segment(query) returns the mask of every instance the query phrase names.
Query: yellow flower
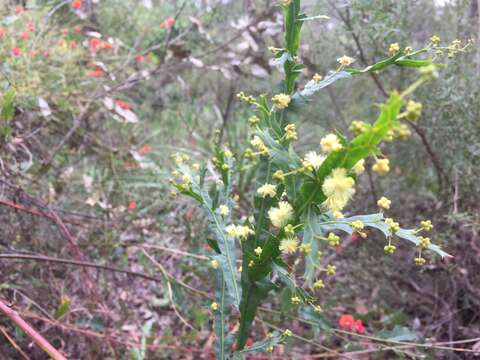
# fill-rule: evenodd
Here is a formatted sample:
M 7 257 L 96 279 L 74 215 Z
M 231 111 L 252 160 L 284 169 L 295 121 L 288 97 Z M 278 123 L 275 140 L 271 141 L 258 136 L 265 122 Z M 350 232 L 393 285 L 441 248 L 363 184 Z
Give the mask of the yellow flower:
M 415 263 L 417 266 L 421 266 L 425 265 L 426 261 L 425 259 L 419 256 L 420 257 L 415 258 Z
M 268 215 L 273 225 L 278 228 L 281 228 L 287 224 L 294 216 L 294 212 L 292 207 L 289 203 L 284 201 L 280 201 L 277 208 L 272 207 L 268 212 Z
M 322 186 L 322 190 L 326 197 L 325 205 L 334 212 L 342 210 L 354 194 L 355 193 L 354 184 L 354 180 L 350 177 L 347 176 L 346 169 L 342 168 L 338 168 L 333 170 L 331 174 L 326 178 Z
M 252 146 L 258 150 L 259 151 L 264 153 L 268 152 L 268 149 L 264 143 L 258 136 L 254 136 L 254 137 L 251 141 Z
M 304 161 L 308 167 L 312 167 L 313 169 L 318 170 L 322 164 L 325 159 L 325 157 L 321 155 L 319 155 L 314 151 L 310 151 L 312 152 L 308 152 L 305 156 Z
M 286 7 L 289 6 L 292 2 L 292 0 L 282 0 L 282 5 Z
M 353 120 L 348 130 L 354 134 L 357 135 L 361 134 L 367 130 L 369 125 L 366 122 L 358 120 Z
M 210 263 L 212 267 L 212 268 L 217 269 L 218 269 L 220 265 L 218 261 L 216 260 L 212 260 Z
M 388 209 L 390 208 L 391 202 L 388 198 L 382 196 L 377 202 L 377 204 L 380 208 L 389 210 Z
M 315 73 L 315 74 L 312 79 L 313 79 L 313 81 L 317 83 L 321 81 L 322 80 L 322 76 L 317 73 Z
M 322 148 L 322 151 L 328 154 L 329 153 L 333 151 L 337 151 L 341 149 L 342 149 L 342 145 L 337 137 L 338 136 L 332 133 L 327 135 L 321 139 L 320 144 Z
M 310 253 L 311 251 L 311 244 L 302 244 L 299 249 L 301 253 L 302 253 L 306 255 Z
M 395 53 L 399 51 L 400 49 L 400 47 L 398 43 L 394 43 L 390 44 L 389 48 L 389 52 L 391 53 Z
M 283 181 L 285 177 L 284 172 L 282 170 L 278 170 L 273 174 L 273 178 L 280 181 Z
M 428 247 L 431 243 L 430 238 L 426 237 L 420 237 L 419 240 L 419 246 L 422 248 L 428 248 Z
M 291 330 L 287 329 L 283 332 L 283 336 L 287 337 L 291 337 L 293 334 Z
M 317 305 L 313 305 L 314 312 L 318 314 L 322 312 L 324 310 L 320 307 L 322 306 Z
M 356 60 L 348 56 L 345 55 L 337 59 L 337 61 L 340 65 L 344 66 L 348 66 L 352 64 L 352 63 Z
M 387 159 L 377 159 L 376 163 L 372 166 L 372 170 L 380 175 L 384 175 L 388 173 L 390 170 L 389 164 L 389 160 Z
M 336 274 L 336 266 L 332 265 L 327 265 L 326 267 L 326 271 L 327 275 L 332 276 Z
M 232 224 L 232 225 L 227 226 L 225 230 L 226 230 L 227 235 L 233 238 L 235 238 L 246 239 L 249 235 L 253 235 L 254 231 L 247 226 L 237 225 Z
M 200 165 L 198 163 L 194 163 L 193 165 L 192 163 L 192 169 L 195 171 L 199 171 L 200 169 Z
M 218 310 L 218 304 L 216 302 L 212 302 L 214 303 L 211 303 L 210 307 L 212 311 L 214 311 Z
M 285 226 L 284 231 L 285 235 L 288 236 L 293 236 L 295 232 L 294 229 L 293 225 L 289 224 Z
M 325 287 L 325 285 L 323 281 L 323 280 L 320 279 L 318 280 L 313 284 L 313 288 L 316 289 L 321 289 Z
M 424 220 L 426 221 L 421 221 L 421 225 L 424 230 L 429 231 L 433 229 L 433 225 L 431 221 L 432 220 Z
M 414 100 L 409 100 L 406 107 L 406 118 L 410 121 L 414 121 L 418 120 L 421 116 L 423 106 L 422 103 L 413 101 Z
M 431 43 L 435 46 L 438 46 L 441 40 L 439 36 L 435 35 L 433 35 L 430 39 Z
M 283 94 L 278 94 L 273 97 L 272 100 L 272 101 L 277 108 L 280 109 L 282 109 L 287 108 L 291 100 L 290 96 L 282 93 Z
M 288 124 L 284 129 L 286 133 L 285 135 L 287 140 L 292 141 L 293 139 L 293 141 L 298 139 L 298 136 L 296 130 L 295 124 Z
M 294 296 L 291 298 L 291 302 L 293 305 L 297 305 L 300 304 L 300 300 L 301 301 L 299 297 L 298 296 Z
M 384 222 L 389 226 L 391 232 L 394 233 L 398 232 L 400 230 L 400 226 L 398 222 L 396 222 L 391 218 L 385 218 Z
M 340 243 L 340 237 L 337 235 L 333 233 L 329 233 L 327 239 L 328 242 L 330 246 L 338 246 Z
M 262 185 L 261 187 L 257 189 L 257 193 L 263 198 L 267 197 L 268 196 L 273 198 L 276 194 L 276 186 L 272 184 L 267 184 L 269 183 Z
M 359 220 L 354 220 L 356 221 L 352 221 L 350 224 L 354 230 L 358 232 L 364 229 L 364 224 L 363 222 Z
M 384 247 L 384 252 L 388 254 L 392 254 L 396 251 L 396 247 L 393 245 L 389 244 Z
M 253 115 L 255 116 L 251 116 L 248 120 L 249 124 L 252 126 L 256 126 L 260 121 L 260 120 L 257 116 Z
M 365 161 L 364 159 L 360 159 L 353 167 L 353 171 L 358 175 L 361 175 L 365 170 L 365 169 L 364 165 Z
M 260 256 L 262 253 L 262 248 L 260 247 L 258 247 L 254 249 L 255 254 L 258 256 Z
M 292 254 L 296 252 L 298 247 L 298 241 L 296 238 L 292 237 L 288 237 L 286 238 L 281 240 L 279 247 L 279 249 L 283 254 L 287 255 Z
M 225 205 L 220 205 L 219 208 L 219 212 L 221 216 L 225 216 L 224 217 L 229 215 L 229 208 Z

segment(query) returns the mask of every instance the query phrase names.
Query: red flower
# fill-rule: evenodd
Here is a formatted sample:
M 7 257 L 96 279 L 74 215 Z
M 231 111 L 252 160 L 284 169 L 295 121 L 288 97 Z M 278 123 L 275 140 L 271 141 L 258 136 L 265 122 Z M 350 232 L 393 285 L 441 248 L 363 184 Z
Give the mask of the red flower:
M 22 32 L 20 36 L 23 40 L 28 40 L 29 38 L 29 32 L 27 31 L 23 32 Z
M 339 320 L 339 325 L 342 329 L 350 331 L 354 325 L 355 323 L 353 316 L 346 314 L 345 314 L 341 316 Z
M 69 45 L 70 50 L 71 49 L 75 49 L 77 46 L 77 45 L 76 41 L 71 41 Z
M 12 51 L 13 56 L 20 56 L 22 51 L 19 47 L 13 47 L 11 51 Z
M 168 28 L 172 27 L 175 23 L 175 19 L 171 17 L 169 17 L 165 19 L 160 25 L 161 28 Z
M 128 205 L 128 209 L 131 210 L 135 210 L 137 208 L 137 204 L 135 200 L 131 200 Z
M 135 59 L 136 59 L 137 62 L 144 62 L 145 58 L 143 55 L 137 55 Z
M 15 8 L 15 13 L 18 15 L 24 12 L 24 10 L 23 6 L 19 5 L 18 4 Z
M 74 27 L 74 31 L 77 33 L 81 33 L 82 29 L 83 28 L 79 25 L 78 25 Z
M 31 20 L 30 19 L 27 23 L 27 30 L 31 32 L 35 31 L 35 25 L 33 21 Z
M 142 148 L 138 150 L 138 154 L 142 156 L 144 156 L 151 152 L 151 146 L 149 144 L 145 144 Z
M 100 39 L 96 38 L 92 38 L 90 39 L 90 43 L 89 45 L 91 49 L 95 51 L 101 47 L 101 43 L 102 43 Z
M 362 334 L 364 332 L 364 328 L 363 324 L 361 320 L 356 320 L 355 323 L 355 329 L 358 334 Z
M 193 215 L 193 210 L 189 209 L 191 210 L 188 210 L 186 211 L 184 217 L 185 215 L 185 218 L 189 220 L 192 219 Z
M 89 71 L 87 74 L 87 76 L 94 78 L 98 78 L 103 77 L 104 73 L 102 69 L 98 68 L 97 69 Z
M 7 35 L 7 31 L 8 33 L 7 29 L 3 28 L 0 28 L 0 38 L 2 38 Z
M 82 0 L 73 0 L 71 4 L 72 8 L 76 10 L 79 10 L 82 6 Z
M 62 31 L 63 35 L 66 36 L 69 34 L 69 29 L 68 28 L 64 28 Z
M 124 101 L 119 99 L 117 99 L 116 102 L 117 105 L 121 108 L 125 110 L 129 110 L 130 109 L 130 105 Z

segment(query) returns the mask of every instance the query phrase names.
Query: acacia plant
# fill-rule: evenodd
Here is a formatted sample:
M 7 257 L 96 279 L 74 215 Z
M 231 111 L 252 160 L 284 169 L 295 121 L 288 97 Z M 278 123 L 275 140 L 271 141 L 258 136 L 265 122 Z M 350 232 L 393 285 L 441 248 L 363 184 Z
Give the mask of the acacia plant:
M 344 56 L 338 59 L 339 67 L 323 77 L 317 74 L 302 87 L 296 81 L 303 68 L 298 55 L 302 27 L 306 21 L 318 19 L 323 16 L 308 17 L 300 12 L 300 0 L 283 0 L 285 43 L 283 48 L 270 48 L 275 57 L 275 62 L 283 71 L 282 93 L 256 97 L 240 92 L 237 98 L 252 106 L 254 114 L 248 119 L 252 129 L 251 147 L 241 154 L 233 154 L 227 145 L 216 143 L 214 159 L 204 166 L 193 162 L 185 155 L 177 154 L 174 185 L 179 192 L 199 201 L 209 220 L 212 237 L 207 240 L 214 253 L 211 264 L 216 277 L 216 300 L 210 305 L 215 317 L 217 359 L 229 358 L 229 350 L 236 336 L 236 352 L 232 358 L 242 358 L 244 353 L 256 351 L 273 351 L 275 345 L 292 334 L 288 329 L 246 348 L 246 340 L 260 304 L 265 301 L 272 290 L 288 289 L 293 307 L 303 304 L 313 314 L 321 313 L 322 308 L 315 298 L 315 290 L 323 287 L 322 277 L 335 275 L 336 267 L 331 264 L 319 265 L 323 247 L 338 246 L 340 240 L 339 231 L 366 237 L 366 228 L 375 228 L 386 237 L 384 249 L 388 255 L 396 251 L 395 243 L 399 237 L 418 248 L 417 265 L 425 264 L 424 252 L 428 249 L 442 257 L 450 256 L 422 235 L 434 228 L 430 220 L 424 220 L 417 229 L 402 229 L 398 222 L 383 215 L 390 206 L 390 201 L 383 196 L 378 202 L 379 212 L 374 214 L 347 216 L 346 207 L 354 195 L 357 178 L 364 170 L 366 157 L 374 157 L 373 172 L 384 176 L 389 170 L 389 160 L 380 152 L 379 143 L 396 135 L 401 136 L 408 130 L 403 122 L 417 120 L 421 112 L 421 104 L 409 99 L 414 90 L 437 74 L 435 59 L 440 53 L 459 49 L 459 43 L 440 48 L 438 37 L 433 37 L 428 45 L 418 50 L 393 44 L 389 48 L 390 56 L 364 69 L 351 68 L 354 59 Z M 349 139 L 339 132 L 326 135 L 320 141 L 321 151 L 312 150 L 303 155 L 297 154 L 293 145 L 298 136 L 295 124 L 299 109 L 307 105 L 314 94 L 341 79 L 348 80 L 366 73 L 380 71 L 390 66 L 418 69 L 418 79 L 402 92 L 395 91 L 391 93 L 387 102 L 381 105 L 378 117 L 373 123 L 354 123 L 356 137 Z M 251 216 L 236 217 L 238 196 L 233 194 L 234 182 L 241 169 L 235 163 L 241 156 L 250 159 L 256 169 L 256 186 L 253 196 Z M 303 259 L 303 274 L 298 274 L 288 262 L 294 257 Z M 240 313 L 236 333 L 229 334 L 229 317 Z

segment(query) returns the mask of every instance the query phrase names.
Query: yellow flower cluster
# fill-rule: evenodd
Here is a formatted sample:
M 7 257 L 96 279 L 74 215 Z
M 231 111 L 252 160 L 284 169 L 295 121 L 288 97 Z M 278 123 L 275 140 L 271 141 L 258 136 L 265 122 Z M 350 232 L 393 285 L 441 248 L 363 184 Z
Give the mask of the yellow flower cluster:
M 327 239 L 329 245 L 334 247 L 339 245 L 340 243 L 340 237 L 337 235 L 333 233 L 329 233 Z
M 390 171 L 389 160 L 389 159 L 384 158 L 386 159 L 377 159 L 375 164 L 372 166 L 372 170 L 380 175 L 384 175 L 388 173 Z
M 225 217 L 229 215 L 229 208 L 225 205 L 220 205 L 219 208 L 219 212 L 221 216 Z
M 400 226 L 398 222 L 396 222 L 391 218 L 385 218 L 384 223 L 389 226 L 390 231 L 394 234 L 400 230 Z
M 334 212 L 336 211 L 340 211 L 344 208 L 355 192 L 354 186 L 355 182 L 351 177 L 347 176 L 347 171 L 343 168 L 338 168 L 333 170 L 331 174 L 326 178 L 322 186 L 322 190 L 324 194 L 327 198 L 325 202 L 326 207 L 330 209 Z
M 241 101 L 244 101 L 250 104 L 255 104 L 255 98 L 253 96 L 249 95 L 248 96 L 242 91 L 237 94 L 237 99 Z
M 389 254 L 393 254 L 396 250 L 396 247 L 393 245 L 389 244 L 384 247 L 384 249 L 385 253 Z
M 377 204 L 380 208 L 388 210 L 389 209 L 390 209 L 391 202 L 392 201 L 387 198 L 382 196 L 377 202 Z
M 430 238 L 426 237 L 419 237 L 419 246 L 422 248 L 428 248 L 431 243 Z
M 314 151 L 311 151 L 306 154 L 303 162 L 303 166 L 308 170 L 310 171 L 319 169 L 326 157 L 318 154 Z
M 275 106 L 279 109 L 283 109 L 287 108 L 291 100 L 290 96 L 282 93 L 283 94 L 278 94 L 274 96 L 273 95 L 272 101 Z
M 370 125 L 363 121 L 357 120 L 353 120 L 349 128 L 349 131 L 356 135 L 358 135 L 364 132 L 368 129 Z
M 317 73 L 315 73 L 313 77 L 312 76 L 313 81 L 317 83 L 321 81 L 323 77 Z
M 253 235 L 254 231 L 250 228 L 248 226 L 236 225 L 232 224 L 228 226 L 225 228 L 227 235 L 233 238 L 246 239 L 249 235 Z
M 423 230 L 429 231 L 433 229 L 433 225 L 431 221 L 432 220 L 423 220 L 425 221 L 421 221 L 421 225 Z
M 285 136 L 288 141 L 293 141 L 298 139 L 298 135 L 296 129 L 295 124 L 288 124 L 285 128 Z
M 296 252 L 298 248 L 298 241 L 296 238 L 292 237 L 288 237 L 286 238 L 281 240 L 279 247 L 279 249 L 283 254 L 288 255 L 292 254 Z
M 255 149 L 262 153 L 268 153 L 268 149 L 264 143 L 258 136 L 254 136 L 250 143 Z
M 327 153 L 328 154 L 333 151 L 337 151 L 342 149 L 342 147 L 343 147 L 338 138 L 337 135 L 331 133 L 322 138 L 320 142 L 321 147 L 323 152 Z
M 273 207 L 268 211 L 268 215 L 272 224 L 277 228 L 281 228 L 287 224 L 292 219 L 294 215 L 294 211 L 292 206 L 288 202 L 284 201 L 280 201 L 278 204 L 278 207 Z
M 412 121 L 417 121 L 421 116 L 423 106 L 422 103 L 413 101 L 414 100 L 409 100 L 406 107 L 406 116 L 407 120 Z
M 337 59 L 337 62 L 342 66 L 348 66 L 352 64 L 352 63 L 356 60 L 348 56 L 345 55 Z
M 257 189 L 257 193 L 262 197 L 264 198 L 268 196 L 272 198 L 276 196 L 276 186 L 272 184 L 267 184 L 269 183 L 262 185 L 261 187 Z
M 400 47 L 398 43 L 393 43 L 391 44 L 390 44 L 389 48 L 389 52 L 393 54 L 396 53 L 400 50 Z
M 365 170 L 364 163 L 365 165 L 365 161 L 364 159 L 360 159 L 352 168 L 356 175 L 361 175 Z

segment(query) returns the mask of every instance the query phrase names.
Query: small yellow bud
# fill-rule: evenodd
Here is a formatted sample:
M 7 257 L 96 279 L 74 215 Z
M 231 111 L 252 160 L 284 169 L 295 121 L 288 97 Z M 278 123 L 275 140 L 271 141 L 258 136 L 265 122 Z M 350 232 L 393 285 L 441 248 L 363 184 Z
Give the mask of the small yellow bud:
M 291 330 L 287 329 L 283 332 L 283 336 L 287 337 L 291 337 L 293 334 Z
M 256 247 L 254 251 L 257 256 L 260 256 L 262 253 L 262 248 L 260 247 Z
M 332 265 L 327 265 L 326 267 L 326 271 L 327 275 L 332 276 L 336 274 L 336 266 Z
M 396 247 L 394 245 L 388 244 L 390 245 L 386 245 L 384 248 L 385 253 L 389 254 L 393 254 L 396 250 Z
M 293 141 L 298 139 L 298 133 L 297 135 L 295 124 L 289 124 L 284 128 L 285 132 L 285 136 L 287 140 L 292 141 Z
M 424 230 L 429 231 L 433 229 L 433 225 L 431 221 L 432 220 L 423 220 L 425 221 L 421 221 L 421 225 Z
M 214 303 L 211 303 L 210 307 L 212 311 L 217 311 L 218 309 L 218 304 L 216 302 L 212 302 Z
M 291 299 L 291 303 L 294 305 L 296 305 L 300 304 L 301 301 L 299 297 L 297 296 L 293 296 Z
M 290 96 L 286 94 L 276 94 L 272 99 L 272 101 L 277 108 L 279 109 L 283 109 L 287 108 L 291 100 Z
M 432 45 L 437 46 L 438 46 L 441 40 L 439 36 L 435 35 L 433 35 L 430 39 L 430 40 L 432 44 Z
M 322 80 L 322 76 L 317 73 L 315 73 L 315 74 L 312 79 L 313 79 L 313 81 L 317 83 L 321 81 Z
M 284 172 L 282 170 L 278 170 L 273 174 L 273 178 L 279 181 L 283 181 L 285 177 Z
M 289 224 L 285 226 L 284 231 L 285 235 L 288 236 L 293 236 L 295 232 L 294 231 L 294 226 L 290 224 Z
M 422 248 L 428 248 L 428 247 L 431 243 L 430 238 L 426 237 L 419 237 L 419 246 Z
M 377 159 L 376 163 L 372 166 L 372 170 L 380 175 L 384 175 L 388 173 L 390 170 L 389 163 L 389 159 L 385 159 Z
M 377 204 L 380 208 L 388 210 L 389 208 L 390 210 L 391 201 L 387 198 L 382 196 L 377 202 Z
M 323 281 L 323 280 L 320 279 L 318 280 L 313 284 L 313 288 L 317 290 L 317 289 L 321 289 L 325 287 L 325 285 Z
M 394 43 L 390 44 L 389 48 L 389 52 L 393 54 L 393 53 L 397 53 L 400 49 L 400 47 L 398 43 Z
M 426 261 L 425 259 L 419 256 L 414 259 L 415 263 L 417 266 L 421 266 L 425 265 Z
M 327 239 L 328 242 L 330 246 L 338 246 L 340 243 L 340 237 L 337 235 L 333 233 L 329 233 Z
M 406 107 L 406 118 L 410 121 L 417 121 L 421 116 L 423 106 L 420 102 L 416 102 L 412 100 L 409 100 Z
M 249 124 L 253 127 L 259 124 L 260 120 L 257 116 L 251 116 L 248 120 Z
M 345 55 L 337 59 L 337 62 L 342 66 L 348 66 L 352 64 L 352 63 L 356 60 L 348 56 Z
M 311 244 L 302 244 L 299 249 L 302 254 L 307 255 L 311 252 Z
M 218 261 L 216 260 L 212 260 L 210 263 L 212 268 L 217 269 L 218 269 L 220 265 Z
M 400 226 L 398 222 L 396 222 L 391 218 L 385 218 L 384 223 L 389 226 L 390 231 L 394 234 L 400 230 Z

